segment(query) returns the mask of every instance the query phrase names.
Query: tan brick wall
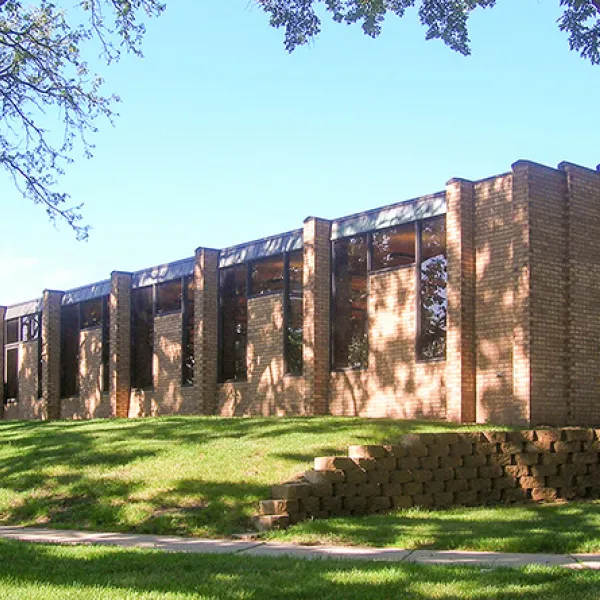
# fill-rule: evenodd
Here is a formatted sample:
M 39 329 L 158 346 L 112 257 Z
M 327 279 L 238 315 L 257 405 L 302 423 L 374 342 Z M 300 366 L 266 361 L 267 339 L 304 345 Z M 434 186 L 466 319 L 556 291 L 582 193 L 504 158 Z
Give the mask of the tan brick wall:
M 530 214 L 531 282 L 531 422 L 535 424 L 565 425 L 573 422 L 573 415 L 569 406 L 568 391 L 567 331 L 568 325 L 568 243 L 566 179 L 563 173 L 533 163 L 528 166 L 527 182 L 529 190 Z
M 196 390 L 197 406 L 195 410 L 199 414 L 214 414 L 217 404 L 218 348 L 218 270 L 219 251 L 210 249 L 200 248 L 196 250 L 196 260 L 194 274 L 195 287 L 194 298 L 195 342 L 194 385 Z
M 600 237 L 600 173 L 563 162 L 560 166 L 566 174 L 568 191 L 569 263 L 569 297 L 570 305 L 568 339 L 569 361 L 569 408 L 575 424 L 600 423 L 600 311 L 598 300 L 600 289 L 600 263 L 598 259 L 598 248 Z
M 39 356 L 38 341 L 34 340 L 27 342 L 22 342 L 18 344 L 18 401 L 7 406 L 5 411 L 4 418 L 8 420 L 17 419 L 25 419 L 25 420 L 46 418 L 46 413 L 44 404 L 41 398 L 38 397 L 38 362 Z
M 330 371 L 330 314 L 331 262 L 330 221 L 309 217 L 304 222 L 303 240 L 304 244 L 303 257 L 303 305 L 304 327 L 303 364 L 305 382 L 305 409 L 310 414 L 326 414 L 328 410 Z
M 61 303 L 63 292 L 44 290 L 42 305 L 42 400 L 43 407 L 39 418 L 57 419 L 61 417 L 60 410 L 61 406 L 60 397 L 60 366 L 61 344 Z
M 478 422 L 513 423 L 523 422 L 527 417 L 527 407 L 519 406 L 513 400 L 513 333 L 514 329 L 513 244 L 512 175 L 508 174 L 475 183 L 475 237 L 476 259 L 475 323 L 476 329 L 476 361 L 477 365 L 476 382 L 476 417 Z
M 447 286 L 448 309 L 447 316 L 446 374 L 447 388 L 447 419 L 460 422 L 472 422 L 476 420 L 476 412 L 475 303 L 475 211 L 474 183 L 457 179 L 448 182 L 446 192 L 447 212 L 446 216 L 448 281 Z
M 111 410 L 113 415 L 125 419 L 129 413 L 129 407 L 131 388 L 131 285 L 132 277 L 130 273 L 112 272 L 111 277 L 111 291 L 109 299 L 109 312 L 110 316 L 109 329 L 109 361 L 110 377 L 109 381 Z
M 368 368 L 361 370 L 345 370 L 331 373 L 330 413 L 334 415 L 356 415 L 369 417 L 418 418 L 445 418 L 445 361 L 420 362 L 416 360 L 416 269 L 411 266 L 369 275 L 368 322 L 369 347 Z
M 285 375 L 284 369 L 283 345 L 284 341 L 283 294 L 271 294 L 248 299 L 248 337 L 247 350 L 248 382 L 227 382 L 219 386 L 219 414 L 228 416 L 239 415 L 304 415 L 304 384 L 303 377 Z
M 62 418 L 70 419 L 108 418 L 113 416 L 109 393 L 102 393 L 102 327 L 95 327 L 80 331 L 79 337 L 78 386 L 79 392 L 78 396 L 62 399 L 62 405 L 61 410 Z
M 132 390 L 129 408 L 129 417 L 135 417 L 181 414 L 197 414 L 197 394 L 194 387 L 181 386 L 182 374 L 182 316 L 179 312 L 171 314 L 156 316 L 154 320 L 153 390 Z

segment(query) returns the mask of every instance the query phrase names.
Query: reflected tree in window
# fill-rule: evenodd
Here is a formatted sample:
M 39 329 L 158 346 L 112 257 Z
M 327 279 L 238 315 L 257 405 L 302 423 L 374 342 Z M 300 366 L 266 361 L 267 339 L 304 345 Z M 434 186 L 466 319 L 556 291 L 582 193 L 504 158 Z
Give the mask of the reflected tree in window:
M 446 351 L 447 293 L 447 266 L 445 217 L 441 216 L 422 221 L 420 238 L 421 250 L 420 275 L 420 322 L 419 357 L 425 360 L 429 359 L 444 358 Z

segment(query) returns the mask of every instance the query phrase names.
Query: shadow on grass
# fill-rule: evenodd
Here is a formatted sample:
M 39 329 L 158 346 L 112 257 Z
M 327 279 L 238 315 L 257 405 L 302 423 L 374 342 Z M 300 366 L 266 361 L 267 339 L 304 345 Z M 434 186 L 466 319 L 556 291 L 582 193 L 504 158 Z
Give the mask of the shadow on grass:
M 410 549 L 458 549 L 529 553 L 548 552 L 553 553 L 600 552 L 600 502 L 579 502 L 560 505 L 527 505 L 486 508 L 460 508 L 448 510 L 431 511 L 414 509 L 388 514 L 309 521 L 295 526 L 284 532 L 272 533 L 269 537 L 296 541 L 300 543 L 336 542 L 342 544 L 377 546 L 391 546 Z
M 39 591 L 41 597 L 52 592 L 65 595 L 76 592 L 78 597 L 91 598 L 137 596 L 160 598 L 173 594 L 178 598 L 261 599 L 329 599 L 362 600 L 400 598 L 418 600 L 434 597 L 477 600 L 493 598 L 500 600 L 516 599 L 525 600 L 573 597 L 582 600 L 596 598 L 600 574 L 562 569 L 484 570 L 465 567 L 435 567 L 327 560 L 297 561 L 286 558 L 261 558 L 248 556 L 175 554 L 132 551 L 109 548 L 76 548 L 23 544 L 1 540 L 0 557 L 3 567 L 0 577 L 0 590 L 6 594 L 19 593 L 19 587 Z

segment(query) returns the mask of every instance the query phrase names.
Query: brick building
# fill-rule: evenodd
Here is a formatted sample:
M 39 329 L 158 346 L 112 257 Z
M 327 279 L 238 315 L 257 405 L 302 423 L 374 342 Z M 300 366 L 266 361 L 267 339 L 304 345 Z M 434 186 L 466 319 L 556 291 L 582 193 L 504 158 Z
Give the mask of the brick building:
M 309 216 L 299 230 L 220 250 L 198 248 L 194 257 L 133 273 L 113 272 L 110 279 L 69 291 L 46 290 L 40 299 L 0 309 L 0 372 L 5 373 L 2 393 L 3 419 L 126 417 L 173 414 L 270 415 L 321 414 L 440 419 L 518 424 L 600 424 L 600 259 L 600 172 L 563 162 L 555 169 L 521 160 L 506 173 L 477 181 L 451 179 L 443 192 L 330 221 Z

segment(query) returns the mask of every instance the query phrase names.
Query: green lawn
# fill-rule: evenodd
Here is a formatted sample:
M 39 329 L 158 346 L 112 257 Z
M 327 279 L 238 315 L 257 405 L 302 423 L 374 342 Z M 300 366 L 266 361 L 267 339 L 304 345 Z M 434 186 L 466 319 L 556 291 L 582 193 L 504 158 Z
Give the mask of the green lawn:
M 257 509 L 257 501 L 268 497 L 269 486 L 309 467 L 313 456 L 346 453 L 348 444 L 392 442 L 407 431 L 441 431 L 456 428 L 446 423 L 331 418 L 293 419 L 227 419 L 199 417 L 178 417 L 154 419 L 68 422 L 0 422 L 0 524 L 41 525 L 52 527 L 218 537 L 251 531 L 250 517 Z M 600 502 L 545 506 L 535 505 L 430 511 L 410 510 L 380 516 L 341 518 L 302 523 L 285 532 L 269 533 L 270 538 L 307 543 L 332 543 L 420 548 L 491 550 L 521 552 L 600 552 Z
M 348 444 L 392 442 L 408 431 L 442 431 L 456 428 L 447 423 L 332 418 L 292 419 L 229 419 L 198 417 L 175 417 L 137 420 L 103 420 L 76 422 L 0 422 L 0 524 L 22 524 L 99 530 L 178 534 L 200 536 L 223 536 L 250 530 L 250 517 L 256 510 L 258 500 L 268 498 L 270 486 L 310 467 L 313 456 L 346 453 Z
M 294 560 L 290 558 L 265 558 L 229 555 L 168 554 L 149 551 L 94 547 L 73 547 L 27 544 L 0 540 L 0 597 L 4 600 L 68 600 L 133 599 L 180 600 L 188 599 L 241 600 L 315 600 L 387 600 L 394 599 L 421 600 L 442 598 L 456 600 L 518 600 L 551 599 L 597 600 L 600 587 L 600 572 L 567 570 L 563 568 L 481 569 L 470 567 L 445 567 L 331 560 Z
M 305 544 L 327 544 L 396 547 L 408 549 L 454 549 L 509 552 L 540 553 L 600 553 L 600 501 L 564 504 L 544 505 L 535 504 L 438 510 L 411 509 L 388 514 L 349 518 L 340 518 L 304 522 L 281 532 L 269 532 L 267 539 Z

